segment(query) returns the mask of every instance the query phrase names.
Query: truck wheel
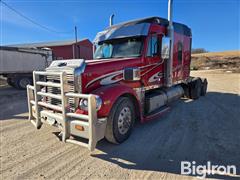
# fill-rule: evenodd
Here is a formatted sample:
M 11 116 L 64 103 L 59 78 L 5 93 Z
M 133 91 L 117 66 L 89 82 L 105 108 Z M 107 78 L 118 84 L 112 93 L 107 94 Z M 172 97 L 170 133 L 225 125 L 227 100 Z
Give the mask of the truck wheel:
M 202 78 L 201 81 L 202 81 L 201 92 L 201 96 L 205 96 L 207 92 L 207 89 L 208 83 L 206 78 Z
M 7 78 L 7 81 L 8 85 L 14 87 L 15 86 L 12 78 Z
M 191 99 L 198 99 L 200 96 L 201 95 L 202 83 L 200 78 L 194 78 L 189 84 L 190 91 L 190 95 Z
M 32 79 L 29 77 L 19 77 L 17 78 L 16 78 L 15 82 L 15 86 L 19 89 L 23 90 L 24 88 L 25 90 L 28 84 L 32 84 Z
M 182 87 L 184 91 L 184 97 L 188 98 L 189 100 L 190 96 L 189 89 L 189 85 L 187 84 L 181 84 Z
M 107 125 L 105 134 L 105 138 L 110 142 L 116 144 L 118 144 L 124 142 L 130 136 L 134 123 L 136 116 L 134 109 L 134 106 L 130 99 L 126 97 L 120 97 L 115 104 L 114 104 L 107 121 Z

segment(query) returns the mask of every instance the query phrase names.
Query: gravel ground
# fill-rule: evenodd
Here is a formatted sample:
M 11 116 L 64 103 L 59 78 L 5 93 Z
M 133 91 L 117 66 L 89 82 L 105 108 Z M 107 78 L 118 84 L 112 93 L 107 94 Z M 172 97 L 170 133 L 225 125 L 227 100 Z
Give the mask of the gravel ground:
M 196 161 L 197 164 L 205 164 L 210 161 L 214 164 L 225 165 L 232 164 L 237 166 L 237 174 L 240 175 L 240 121 L 239 117 L 240 113 L 240 100 L 239 96 L 240 90 L 240 74 L 227 73 L 223 73 L 219 71 L 195 71 L 191 75 L 207 77 L 209 82 L 209 87 L 207 95 L 195 101 L 187 100 L 181 100 L 173 104 L 170 112 L 163 115 L 160 119 L 144 124 L 137 124 L 131 136 L 127 141 L 120 145 L 113 145 L 103 140 L 98 143 L 97 148 L 92 154 L 86 149 L 76 145 L 60 142 L 56 135 L 57 129 L 45 125 L 39 130 L 34 129 L 32 125 L 28 120 L 26 93 L 25 91 L 18 91 L 6 86 L 0 88 L 0 95 L 1 151 L 0 153 L 1 165 L 0 169 L 1 179 L 66 179 L 70 178 L 77 179 L 166 179 L 194 179 L 197 177 L 191 176 L 184 176 L 180 174 L 180 161 Z M 230 176 L 226 175 L 224 176 L 214 176 L 214 178 L 235 178 Z

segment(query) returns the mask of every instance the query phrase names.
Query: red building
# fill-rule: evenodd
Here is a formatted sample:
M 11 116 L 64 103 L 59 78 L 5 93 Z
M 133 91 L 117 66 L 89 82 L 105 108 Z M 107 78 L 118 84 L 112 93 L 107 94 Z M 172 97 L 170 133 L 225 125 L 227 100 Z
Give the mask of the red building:
M 34 43 L 24 44 L 20 44 L 12 45 L 10 46 L 18 47 L 37 48 L 50 48 L 52 51 L 53 55 L 53 59 L 92 59 L 93 57 L 93 45 L 90 40 L 86 39 L 82 39 L 84 40 L 79 40 L 76 44 L 75 40 L 62 41 L 50 42 Z

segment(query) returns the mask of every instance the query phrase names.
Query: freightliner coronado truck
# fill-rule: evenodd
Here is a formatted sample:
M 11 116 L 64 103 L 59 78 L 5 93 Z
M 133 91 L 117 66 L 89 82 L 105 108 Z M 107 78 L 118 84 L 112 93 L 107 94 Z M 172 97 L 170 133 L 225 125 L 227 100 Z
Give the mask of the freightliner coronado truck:
M 49 67 L 44 71 L 33 71 L 33 86 L 28 85 L 28 95 L 29 117 L 31 121 L 38 129 L 45 123 L 58 127 L 61 131 L 62 141 L 73 143 L 89 148 L 91 151 L 95 148 L 98 141 L 105 138 L 110 142 L 118 144 L 123 142 L 129 137 L 134 126 L 134 121 L 146 122 L 152 119 L 156 119 L 163 113 L 169 110 L 169 106 L 171 102 L 184 96 L 191 99 L 196 99 L 206 94 L 207 86 L 207 80 L 197 77 L 190 77 L 191 47 L 191 42 L 192 36 L 190 28 L 180 23 L 172 22 L 171 7 L 172 2 L 169 0 L 169 13 L 168 20 L 160 17 L 153 17 L 130 21 L 115 25 L 109 27 L 103 31 L 98 33 L 95 39 L 95 45 L 96 47 L 93 60 L 86 61 L 81 59 L 75 60 L 69 60 L 53 61 Z M 82 138 L 88 139 L 87 143 L 81 141 Z

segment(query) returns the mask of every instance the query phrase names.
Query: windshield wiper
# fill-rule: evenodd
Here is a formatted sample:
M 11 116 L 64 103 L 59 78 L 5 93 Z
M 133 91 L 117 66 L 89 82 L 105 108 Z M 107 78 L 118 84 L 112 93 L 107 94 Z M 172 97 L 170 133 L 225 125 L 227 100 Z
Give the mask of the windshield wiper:
M 100 57 L 98 58 L 94 58 L 97 59 L 109 59 L 113 57 Z
M 130 55 L 128 56 L 114 56 L 111 58 L 127 58 L 136 57 L 140 57 L 142 55 Z

